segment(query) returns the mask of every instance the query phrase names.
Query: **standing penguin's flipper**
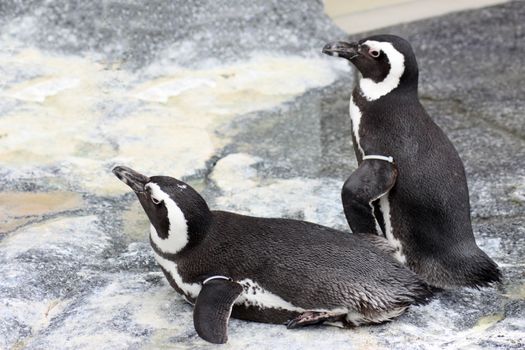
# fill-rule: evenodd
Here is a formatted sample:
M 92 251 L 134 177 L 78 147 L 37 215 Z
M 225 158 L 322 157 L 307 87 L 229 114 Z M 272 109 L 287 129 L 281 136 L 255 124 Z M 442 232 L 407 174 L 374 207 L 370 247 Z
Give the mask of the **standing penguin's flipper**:
M 368 233 L 383 234 L 379 230 L 379 225 L 373 214 L 374 209 L 372 203 L 390 190 L 395 184 L 398 172 L 395 163 L 386 157 L 379 158 L 372 158 L 378 156 L 369 156 L 369 159 L 365 158 L 359 166 L 350 176 L 343 185 L 342 194 L 342 199 L 345 215 L 353 233 Z
M 194 312 L 194 326 L 199 336 L 209 342 L 217 344 L 222 344 L 227 342 L 227 328 L 233 305 L 238 296 L 244 291 L 240 284 L 224 279 L 213 279 L 205 281 L 195 303 Z
M 341 322 L 345 323 L 345 319 L 347 312 L 330 312 L 322 311 L 324 312 L 316 311 L 306 311 L 295 318 L 290 320 L 285 324 L 288 329 L 291 329 L 328 322 Z

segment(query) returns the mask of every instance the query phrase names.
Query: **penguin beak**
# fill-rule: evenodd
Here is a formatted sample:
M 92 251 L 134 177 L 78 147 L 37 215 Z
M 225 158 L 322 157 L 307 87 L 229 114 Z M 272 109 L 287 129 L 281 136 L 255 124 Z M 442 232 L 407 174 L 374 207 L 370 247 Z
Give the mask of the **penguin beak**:
M 144 187 L 150 180 L 150 178 L 137 172 L 130 168 L 123 166 L 116 166 L 112 171 L 119 179 L 130 187 L 131 187 L 133 191 L 137 193 L 144 192 Z
M 359 56 L 360 55 L 359 50 L 359 45 L 356 43 L 349 43 L 340 41 L 338 42 L 334 42 L 326 44 L 323 48 L 322 52 L 328 55 L 338 57 L 342 57 L 351 60 Z

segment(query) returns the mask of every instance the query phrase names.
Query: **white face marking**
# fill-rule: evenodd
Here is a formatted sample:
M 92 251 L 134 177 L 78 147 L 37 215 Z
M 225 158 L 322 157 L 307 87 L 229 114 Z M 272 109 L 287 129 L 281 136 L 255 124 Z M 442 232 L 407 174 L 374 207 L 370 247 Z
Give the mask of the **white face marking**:
M 404 60 L 404 55 L 397 51 L 391 43 L 368 40 L 362 44 L 369 46 L 372 49 L 378 51 L 383 51 L 387 57 L 390 63 L 390 70 L 386 78 L 382 81 L 377 83 L 368 78 L 361 78 L 359 82 L 359 86 L 365 98 L 370 101 L 376 100 L 387 94 L 398 86 L 402 75 L 405 69 Z
M 349 110 L 352 123 L 352 130 L 357 146 L 358 150 L 361 152 L 362 158 L 365 155 L 363 150 L 360 144 L 359 128 L 361 119 L 362 118 L 362 114 L 358 106 L 354 103 L 353 98 L 354 97 L 351 97 Z
M 164 258 L 155 252 L 154 253 L 155 258 L 159 265 L 163 267 L 171 276 L 175 282 L 175 283 L 185 294 L 194 299 L 196 299 L 202 288 L 201 284 L 197 283 L 185 283 L 182 278 L 178 271 L 178 268 L 176 263 L 170 260 Z
M 150 182 L 144 186 L 150 189 L 152 198 L 156 201 L 163 201 L 168 213 L 169 227 L 168 237 L 164 239 L 159 236 L 152 224 L 150 228 L 150 236 L 152 240 L 157 246 L 161 250 L 166 253 L 175 254 L 185 247 L 189 240 L 187 223 L 183 213 L 177 205 L 168 194 L 161 190 L 161 189 L 157 184 Z
M 388 193 L 384 194 L 379 200 L 380 208 L 384 219 L 385 227 L 385 235 L 387 239 L 390 243 L 396 250 L 394 254 L 394 258 L 400 262 L 404 264 L 406 263 L 406 258 L 402 252 L 402 246 L 400 241 L 394 237 L 392 228 L 391 223 L 390 208 L 388 196 Z

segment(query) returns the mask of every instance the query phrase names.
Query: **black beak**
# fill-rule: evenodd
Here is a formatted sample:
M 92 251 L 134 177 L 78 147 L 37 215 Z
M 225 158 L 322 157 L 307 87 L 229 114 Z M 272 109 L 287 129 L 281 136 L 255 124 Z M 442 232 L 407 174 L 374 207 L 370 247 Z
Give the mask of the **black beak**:
M 116 166 L 112 171 L 118 178 L 130 187 L 131 187 L 133 191 L 137 193 L 144 192 L 144 187 L 150 180 L 150 178 L 137 172 L 130 168 L 123 166 Z
M 359 45 L 356 43 L 349 43 L 340 41 L 338 42 L 334 42 L 326 44 L 323 48 L 322 52 L 328 55 L 332 56 L 341 57 L 351 60 L 359 56 Z

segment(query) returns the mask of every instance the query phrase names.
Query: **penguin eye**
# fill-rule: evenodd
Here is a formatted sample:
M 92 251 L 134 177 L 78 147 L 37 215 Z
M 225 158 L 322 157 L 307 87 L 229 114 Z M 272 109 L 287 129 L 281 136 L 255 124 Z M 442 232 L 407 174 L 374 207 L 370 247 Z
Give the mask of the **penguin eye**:
M 380 54 L 380 51 L 373 49 L 369 50 L 369 52 L 370 56 L 374 58 L 378 58 Z
M 150 198 L 153 203 L 157 205 L 161 203 L 162 201 L 157 199 L 153 196 L 152 191 L 150 187 L 146 185 L 146 187 L 145 188 L 148 193 Z

